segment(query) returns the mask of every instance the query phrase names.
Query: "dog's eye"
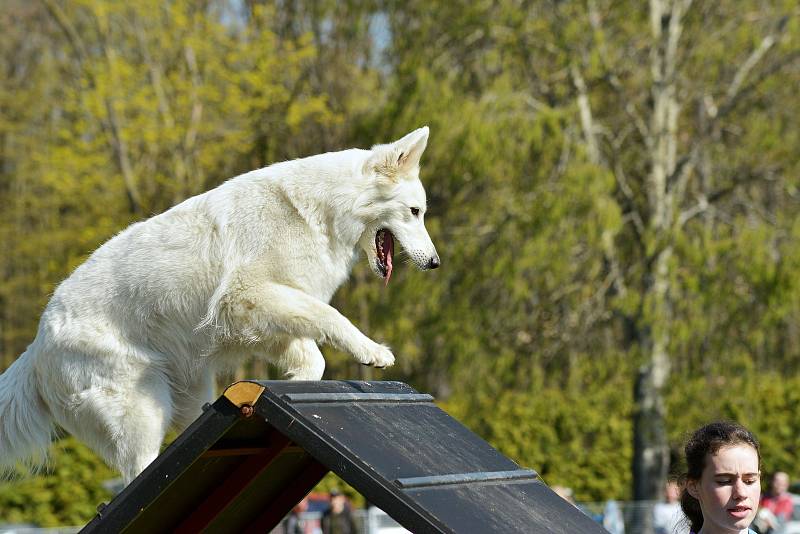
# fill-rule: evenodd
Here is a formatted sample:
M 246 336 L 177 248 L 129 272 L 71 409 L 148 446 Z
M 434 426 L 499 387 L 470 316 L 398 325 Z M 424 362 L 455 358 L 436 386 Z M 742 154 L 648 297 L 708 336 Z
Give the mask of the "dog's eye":
M 409 209 L 410 210 L 413 216 L 418 216 L 420 211 L 419 208 L 413 207 Z

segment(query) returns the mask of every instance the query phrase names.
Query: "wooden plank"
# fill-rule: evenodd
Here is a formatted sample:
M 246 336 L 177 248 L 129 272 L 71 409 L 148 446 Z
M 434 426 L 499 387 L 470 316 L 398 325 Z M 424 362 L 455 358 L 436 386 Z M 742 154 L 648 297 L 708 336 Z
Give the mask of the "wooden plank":
M 233 456 L 249 456 L 262 453 L 267 449 L 264 447 L 250 447 L 248 448 L 230 448 L 210 449 L 202 454 L 200 458 L 228 457 Z
M 316 484 L 328 473 L 329 469 L 309 456 L 309 464 L 294 480 L 291 486 L 286 487 L 279 497 L 270 503 L 264 512 L 245 530 L 245 534 L 260 534 L 271 531 L 283 518 L 289 510 L 311 491 Z
M 289 439 L 277 432 L 272 432 L 269 437 L 270 445 L 261 452 L 248 458 L 225 480 L 213 491 L 207 497 L 194 513 L 185 518 L 174 532 L 184 534 L 200 532 L 205 528 L 244 491 L 247 486 L 272 463 L 289 444 Z

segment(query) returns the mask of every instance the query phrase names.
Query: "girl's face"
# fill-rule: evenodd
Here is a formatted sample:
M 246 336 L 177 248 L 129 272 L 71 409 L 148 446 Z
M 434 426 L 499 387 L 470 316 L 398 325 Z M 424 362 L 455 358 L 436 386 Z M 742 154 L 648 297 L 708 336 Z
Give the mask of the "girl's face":
M 701 532 L 705 534 L 730 533 L 738 533 L 749 526 L 755 517 L 760 499 L 760 479 L 758 455 L 754 448 L 745 444 L 740 444 L 723 448 L 706 457 L 706 464 L 700 480 L 689 480 L 687 487 L 688 492 L 699 501 L 703 516 L 704 523 Z

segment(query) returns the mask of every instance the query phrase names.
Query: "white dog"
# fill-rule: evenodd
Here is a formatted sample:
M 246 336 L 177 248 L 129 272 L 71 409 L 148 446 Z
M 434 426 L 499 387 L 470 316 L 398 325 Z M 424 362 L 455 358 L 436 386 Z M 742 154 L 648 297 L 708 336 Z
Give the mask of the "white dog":
M 210 191 L 187 200 L 153 218 L 130 226 L 100 247 L 58 287 L 42 315 L 37 336 L 22 356 L 0 377 L 0 463 L 6 467 L 42 454 L 50 442 L 56 423 L 92 447 L 129 482 L 156 457 L 168 427 L 184 428 L 200 414 L 202 403 L 212 400 L 214 371 L 238 365 L 246 356 L 258 354 L 278 364 L 290 379 L 321 379 L 325 364 L 317 343 L 324 342 L 353 355 L 361 363 L 378 367 L 392 366 L 395 357 L 387 347 L 372 341 L 327 302 L 348 276 L 361 248 L 365 251 L 372 269 L 388 283 L 392 270 L 395 238 L 420 269 L 436 269 L 440 260 L 423 223 L 427 198 L 418 176 L 420 159 L 429 138 L 426 126 L 391 144 L 324 154 L 282 163 L 241 175 Z

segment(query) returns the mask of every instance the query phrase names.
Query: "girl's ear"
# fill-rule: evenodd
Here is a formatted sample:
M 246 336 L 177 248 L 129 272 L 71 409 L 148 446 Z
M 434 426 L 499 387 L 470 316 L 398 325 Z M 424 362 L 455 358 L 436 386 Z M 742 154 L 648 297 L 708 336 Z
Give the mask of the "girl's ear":
M 686 488 L 688 493 L 693 497 L 699 501 L 699 492 L 697 486 L 699 483 L 699 481 L 691 480 L 691 479 L 686 481 Z

